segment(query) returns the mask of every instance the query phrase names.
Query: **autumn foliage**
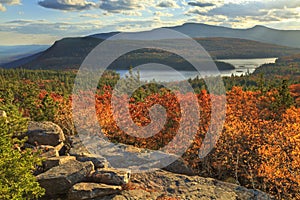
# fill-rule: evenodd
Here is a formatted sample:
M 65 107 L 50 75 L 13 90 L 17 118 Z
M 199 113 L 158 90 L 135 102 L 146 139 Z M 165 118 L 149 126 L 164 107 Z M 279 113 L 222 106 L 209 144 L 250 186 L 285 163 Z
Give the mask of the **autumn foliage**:
M 297 105 L 300 106 L 300 84 L 294 84 L 289 87 L 291 92 L 291 94 L 295 99 Z
M 215 178 L 226 181 L 230 180 L 247 187 L 251 188 L 260 189 L 274 195 L 280 199 L 300 199 L 300 109 L 293 107 L 274 107 L 279 98 L 278 91 L 273 90 L 263 94 L 259 91 L 243 91 L 240 87 L 235 87 L 226 94 L 227 103 L 226 120 L 222 132 L 215 148 L 211 151 L 209 155 L 202 159 L 199 158 L 199 150 L 211 123 L 218 123 L 211 119 L 211 99 L 209 94 L 204 90 L 197 96 L 199 107 L 200 120 L 196 135 L 193 142 L 184 155 L 184 157 L 188 164 L 198 171 L 199 175 Z M 159 149 L 169 144 L 174 138 L 178 132 L 182 114 L 176 96 L 171 91 L 163 90 L 158 93 L 150 95 L 143 101 L 137 101 L 133 98 L 130 99 L 129 108 L 132 120 L 139 126 L 144 126 L 150 123 L 149 110 L 154 104 L 159 104 L 165 107 L 167 112 L 167 120 L 162 130 L 157 134 L 146 139 L 135 137 L 128 135 L 118 127 L 111 109 L 111 104 L 112 92 L 110 87 L 105 87 L 100 94 L 95 95 L 95 99 L 91 103 L 96 101 L 96 105 L 97 117 L 103 133 L 113 142 L 119 142 L 136 146 L 136 147 L 152 149 Z M 66 121 L 72 121 L 67 114 L 61 111 L 60 120 L 60 124 L 67 124 Z M 186 147 L 180 145 L 185 143 L 185 137 L 181 137 L 172 148 L 178 149 Z M 191 94 L 182 94 L 181 98 L 187 101 L 191 98 Z M 184 130 L 190 128 L 187 120 L 186 124 L 180 124 L 185 126 Z M 182 133 L 188 134 L 188 130 Z M 71 107 L 67 106 L 67 110 Z
M 103 133 L 113 142 L 119 142 L 142 148 L 159 149 L 169 145 L 168 152 L 173 153 L 171 149 L 184 149 L 185 153 L 183 156 L 187 163 L 195 169 L 199 175 L 236 183 L 251 188 L 259 189 L 271 194 L 280 199 L 300 199 L 300 112 L 298 99 L 299 95 L 299 84 L 291 85 L 287 88 L 284 84 L 281 88 L 247 91 L 239 87 L 230 87 L 226 95 L 226 117 L 223 129 L 217 143 L 207 156 L 201 159 L 199 157 L 199 151 L 203 145 L 203 141 L 208 131 L 219 131 L 214 129 L 221 121 L 219 117 L 211 118 L 211 107 L 213 99 L 222 98 L 216 94 L 212 96 L 205 90 L 201 90 L 195 95 L 199 108 L 194 107 L 182 114 L 177 92 L 172 92 L 163 88 L 152 94 L 148 93 L 140 99 L 133 97 L 129 98 L 129 105 L 130 117 L 136 125 L 141 127 L 151 124 L 149 109 L 157 103 L 166 109 L 167 117 L 166 122 L 158 133 L 151 137 L 145 139 L 128 135 L 117 124 L 111 108 L 112 87 L 102 84 L 97 94 L 89 93 L 90 98 L 86 103 L 93 106 L 88 109 L 81 113 L 81 117 L 85 119 L 85 124 L 88 129 L 91 121 L 91 113 L 96 110 L 96 119 L 101 126 Z M 4 104 L 11 103 L 17 105 L 24 115 L 32 120 L 50 120 L 60 125 L 66 134 L 76 134 L 72 113 L 72 101 L 76 96 L 70 97 L 56 87 L 54 91 L 46 82 L 19 80 L 17 75 L 16 81 L 7 83 L 2 79 L 0 102 Z M 179 94 L 183 104 L 191 101 L 193 94 Z M 189 113 L 196 113 L 200 115 L 198 126 L 191 125 L 195 117 Z M 195 130 L 195 136 L 191 142 L 185 135 L 191 134 Z M 121 114 L 124 107 L 119 107 L 120 114 L 119 118 L 126 121 L 126 117 Z M 288 88 L 296 101 L 295 106 L 290 98 Z M 137 133 L 141 135 L 148 134 L 141 131 Z M 183 146 L 187 143 L 191 143 L 189 147 Z M 44 78 L 49 80 L 50 73 Z M 182 123 L 183 118 L 188 119 Z M 171 143 L 176 138 L 175 143 Z

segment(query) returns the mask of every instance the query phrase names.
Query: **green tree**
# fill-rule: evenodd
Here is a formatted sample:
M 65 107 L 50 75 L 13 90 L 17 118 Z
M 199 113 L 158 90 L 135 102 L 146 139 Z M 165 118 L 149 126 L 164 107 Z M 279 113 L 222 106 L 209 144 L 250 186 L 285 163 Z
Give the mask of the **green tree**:
M 278 88 L 278 93 L 275 97 L 276 99 L 272 106 L 273 106 L 273 108 L 278 110 L 282 109 L 284 110 L 291 107 L 293 104 L 294 106 L 294 100 L 290 93 L 290 91 L 288 85 L 289 85 L 287 81 L 285 80 L 283 80 L 281 84 Z
M 7 112 L 7 117 L 3 116 L 0 116 L 0 185 L 0 199 L 5 200 L 11 200 L 34 199 L 41 197 L 44 193 L 44 189 L 40 187 L 33 173 L 36 166 L 41 164 L 41 159 L 37 157 L 36 153 L 34 153 L 29 149 L 23 149 L 24 141 L 19 140 L 14 137 L 18 134 L 26 131 L 27 124 L 27 120 L 22 117 L 18 110 L 15 106 L 11 105 L 6 106 L 0 105 L 0 110 Z

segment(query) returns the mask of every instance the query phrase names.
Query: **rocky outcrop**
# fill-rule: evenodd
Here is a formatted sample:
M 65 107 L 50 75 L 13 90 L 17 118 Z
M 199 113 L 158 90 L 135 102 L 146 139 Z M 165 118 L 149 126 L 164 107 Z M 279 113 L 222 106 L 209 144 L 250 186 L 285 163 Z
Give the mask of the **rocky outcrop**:
M 182 174 L 191 176 L 195 175 L 194 169 L 193 171 L 190 167 L 187 166 L 187 165 L 183 159 L 184 158 L 178 158 L 176 161 L 165 167 L 163 169 L 167 171 L 179 174 Z
M 33 128 L 31 134 L 35 135 L 31 141 L 35 141 L 35 146 L 27 143 L 26 147 L 37 149 L 42 151 L 42 155 L 45 159 L 42 169 L 36 173 L 37 179 L 41 186 L 46 189 L 46 196 L 42 199 L 92 200 L 125 200 L 129 199 L 144 200 L 182 199 L 193 200 L 201 199 L 232 200 L 245 200 L 256 199 L 260 200 L 271 199 L 268 195 L 260 191 L 248 189 L 234 184 L 221 182 L 213 179 L 196 176 L 192 169 L 187 166 L 182 158 L 167 154 L 163 152 L 146 150 L 120 144 L 116 145 L 110 145 L 95 139 L 88 145 L 93 150 L 102 150 L 105 154 L 105 158 L 99 155 L 90 153 L 77 136 L 73 136 L 67 139 L 71 144 L 66 145 L 63 143 L 64 137 L 59 134 L 52 134 L 46 126 L 46 130 L 40 129 L 34 131 Z M 131 174 L 130 168 L 127 168 L 128 164 L 138 165 L 140 164 L 144 166 L 146 170 L 150 168 L 157 168 L 155 171 Z M 61 149 L 67 146 L 71 147 L 69 154 L 63 154 Z M 162 164 L 169 163 L 170 160 L 175 162 L 162 169 L 159 169 Z M 154 160 L 155 162 L 150 166 L 144 164 Z M 44 143 L 43 145 L 36 145 L 38 141 Z
M 59 156 L 61 157 L 56 157 L 48 158 L 47 160 L 43 161 L 43 167 L 45 171 L 46 171 L 54 167 L 68 163 L 69 161 L 73 161 L 77 159 L 76 158 L 72 156 Z
M 118 168 L 126 168 L 132 170 L 141 171 L 135 167 L 138 166 L 142 166 L 142 171 L 146 171 L 148 167 L 148 169 L 158 168 L 162 168 L 167 171 L 180 174 L 191 175 L 195 175 L 195 173 L 185 162 L 182 158 L 176 155 L 168 154 L 161 151 L 155 151 L 147 150 L 128 145 L 119 144 L 115 145 L 108 144 L 102 141 L 98 138 L 90 139 L 88 146 L 96 152 L 100 152 L 102 156 L 90 154 L 88 150 L 85 145 L 84 146 L 78 136 L 73 136 L 68 139 L 72 142 L 71 143 L 70 155 L 75 156 L 79 160 L 84 160 L 88 159 L 93 161 L 101 161 L 105 157 L 111 167 Z
M 121 171 L 122 170 L 119 170 L 111 168 L 108 168 L 104 169 L 100 169 L 92 173 L 87 177 L 87 181 L 97 183 L 103 183 L 113 185 L 120 185 L 120 186 L 124 185 L 128 183 L 130 179 L 130 171 L 129 171 L 125 169 Z
M 71 187 L 77 183 L 82 182 L 87 176 L 87 175 L 91 173 L 94 168 L 92 162 L 79 162 L 75 160 L 70 160 L 64 164 L 60 165 L 49 170 L 37 176 L 38 181 L 41 186 L 42 187 L 46 189 L 46 195 L 49 196 L 56 196 L 66 194 Z
M 28 138 L 28 143 L 34 145 L 38 144 L 39 145 L 45 145 L 56 146 L 60 144 L 61 142 L 65 141 L 65 137 L 61 128 L 57 125 L 51 122 L 29 122 L 28 129 L 26 135 Z
M 108 168 L 110 166 L 106 159 L 98 155 L 94 154 L 87 153 L 84 153 L 80 154 L 76 154 L 76 159 L 81 162 L 85 162 L 89 161 L 93 162 L 94 166 L 95 166 L 95 170 L 97 169 L 104 168 Z
M 149 173 L 136 174 L 132 175 L 131 180 L 132 183 L 128 189 L 129 190 L 123 190 L 121 194 L 107 198 L 113 200 L 138 199 L 156 200 L 160 197 L 166 197 L 165 199 L 171 198 L 176 199 L 195 200 L 199 199 L 216 200 L 251 200 L 255 199 L 260 200 L 266 200 L 271 199 L 268 195 L 260 191 L 248 189 L 234 184 L 226 183 L 209 178 L 204 178 L 197 176 L 189 176 L 176 174 L 169 172 L 161 170 L 157 170 L 157 171 Z
M 80 183 L 76 184 L 69 190 L 68 195 L 68 200 L 82 200 L 100 198 L 98 199 L 108 196 L 115 194 L 119 194 L 122 189 L 122 187 L 120 186 L 116 186 L 103 184 L 93 183 Z
M 56 157 L 60 156 L 60 152 L 63 147 L 64 147 L 64 143 L 62 141 L 61 143 L 54 147 L 49 145 L 44 145 L 32 146 L 33 149 L 36 149 L 42 152 L 40 156 L 43 157 L 47 158 Z M 31 144 L 27 144 L 28 147 Z

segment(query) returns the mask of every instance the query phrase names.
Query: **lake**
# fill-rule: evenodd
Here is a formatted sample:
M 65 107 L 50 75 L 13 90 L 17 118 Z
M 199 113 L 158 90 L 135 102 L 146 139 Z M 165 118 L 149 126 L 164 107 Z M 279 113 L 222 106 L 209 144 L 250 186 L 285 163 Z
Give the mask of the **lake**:
M 264 64 L 269 63 L 275 63 L 275 62 L 277 58 L 260 58 L 256 59 L 231 59 L 217 60 L 231 64 L 236 68 L 232 70 L 226 70 L 220 71 L 222 77 L 229 76 L 233 75 L 238 76 L 244 75 L 248 73 L 252 74 L 255 70 L 255 69 Z M 183 71 L 155 70 L 150 70 L 146 69 L 148 70 L 139 70 L 140 76 L 142 81 L 147 81 L 155 79 L 157 81 L 163 81 L 167 82 L 174 81 L 178 81 L 185 80 L 191 78 L 195 78 L 199 73 L 192 71 Z M 121 77 L 125 77 L 126 73 L 128 76 L 128 71 L 126 70 L 117 70 L 118 73 L 120 73 Z M 212 75 L 212 74 L 208 72 L 201 75 L 206 76 Z M 134 73 L 138 72 L 135 70 L 133 70 Z

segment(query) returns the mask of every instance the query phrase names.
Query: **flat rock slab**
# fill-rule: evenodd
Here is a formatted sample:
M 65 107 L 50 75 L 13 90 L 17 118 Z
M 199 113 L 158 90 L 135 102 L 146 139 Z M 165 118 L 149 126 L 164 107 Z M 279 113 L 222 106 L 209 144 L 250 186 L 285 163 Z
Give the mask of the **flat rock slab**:
M 38 144 L 39 145 L 45 145 L 56 146 L 60 144 L 61 142 L 65 141 L 65 137 L 61 128 L 57 125 L 51 122 L 35 122 L 31 121 L 28 126 L 28 130 L 26 134 L 25 134 L 28 138 L 27 142 L 34 145 Z
M 131 182 L 136 185 L 136 189 L 125 190 L 121 192 L 121 194 L 112 196 L 105 198 L 105 200 L 112 199 L 112 200 L 139 199 L 155 200 L 159 197 L 168 197 L 164 199 L 166 199 L 203 200 L 251 200 L 255 199 L 260 200 L 269 200 L 272 198 L 268 195 L 258 190 L 254 190 L 245 188 L 238 185 L 223 182 L 215 180 L 215 179 L 199 177 L 200 176 L 189 176 L 171 173 L 163 170 L 158 170 L 158 171 L 149 173 L 133 174 L 131 178 Z
M 110 166 L 107 160 L 104 158 L 100 156 L 95 154 L 83 153 L 81 154 L 76 156 L 76 159 L 81 162 L 85 162 L 89 161 L 93 162 L 94 166 L 95 166 L 95 170 L 101 168 L 108 168 Z
M 43 162 L 43 164 L 44 170 L 48 170 L 52 168 L 57 166 L 62 165 L 70 161 L 76 160 L 76 158 L 72 156 L 61 156 L 59 157 L 55 157 L 49 158 Z
M 66 194 L 71 187 L 75 184 L 84 180 L 88 174 L 90 174 L 94 167 L 92 162 L 81 162 L 74 160 L 70 160 L 70 161 L 58 166 L 51 169 L 37 176 L 37 179 L 41 187 L 45 188 L 47 197 L 48 196 L 57 196 L 62 194 Z
M 87 178 L 87 180 L 88 182 L 101 183 L 112 185 L 124 185 L 128 183 L 130 179 L 130 175 L 131 175 L 129 170 L 119 170 L 111 168 L 109 169 L 99 169 L 96 171 L 91 173 Z
M 98 155 L 98 157 L 103 157 L 107 160 L 111 167 L 116 168 L 125 168 L 131 170 L 132 172 L 149 171 L 149 169 L 163 168 L 165 170 L 175 173 L 189 175 L 195 175 L 194 171 L 189 167 L 186 164 L 182 158 L 176 155 L 172 154 L 168 154 L 164 152 L 160 151 L 154 151 L 146 149 L 138 148 L 130 145 L 118 144 L 113 144 L 102 140 L 98 137 L 94 136 L 86 137 L 87 141 L 83 144 L 78 136 L 74 136 L 70 138 L 72 142 L 70 154 L 79 157 L 85 154 Z M 89 152 L 88 149 L 92 151 L 94 152 Z
M 185 162 L 183 158 L 179 157 L 176 161 L 165 167 L 163 169 L 167 171 L 179 174 L 183 174 L 185 175 L 192 176 L 196 175 L 196 174 L 192 168 L 188 167 L 188 166 Z
M 120 186 L 115 186 L 103 184 L 91 183 L 77 183 L 79 184 L 75 184 L 69 191 L 68 196 L 68 200 L 83 200 L 99 198 L 104 197 L 109 195 L 118 194 L 122 189 L 122 187 Z

